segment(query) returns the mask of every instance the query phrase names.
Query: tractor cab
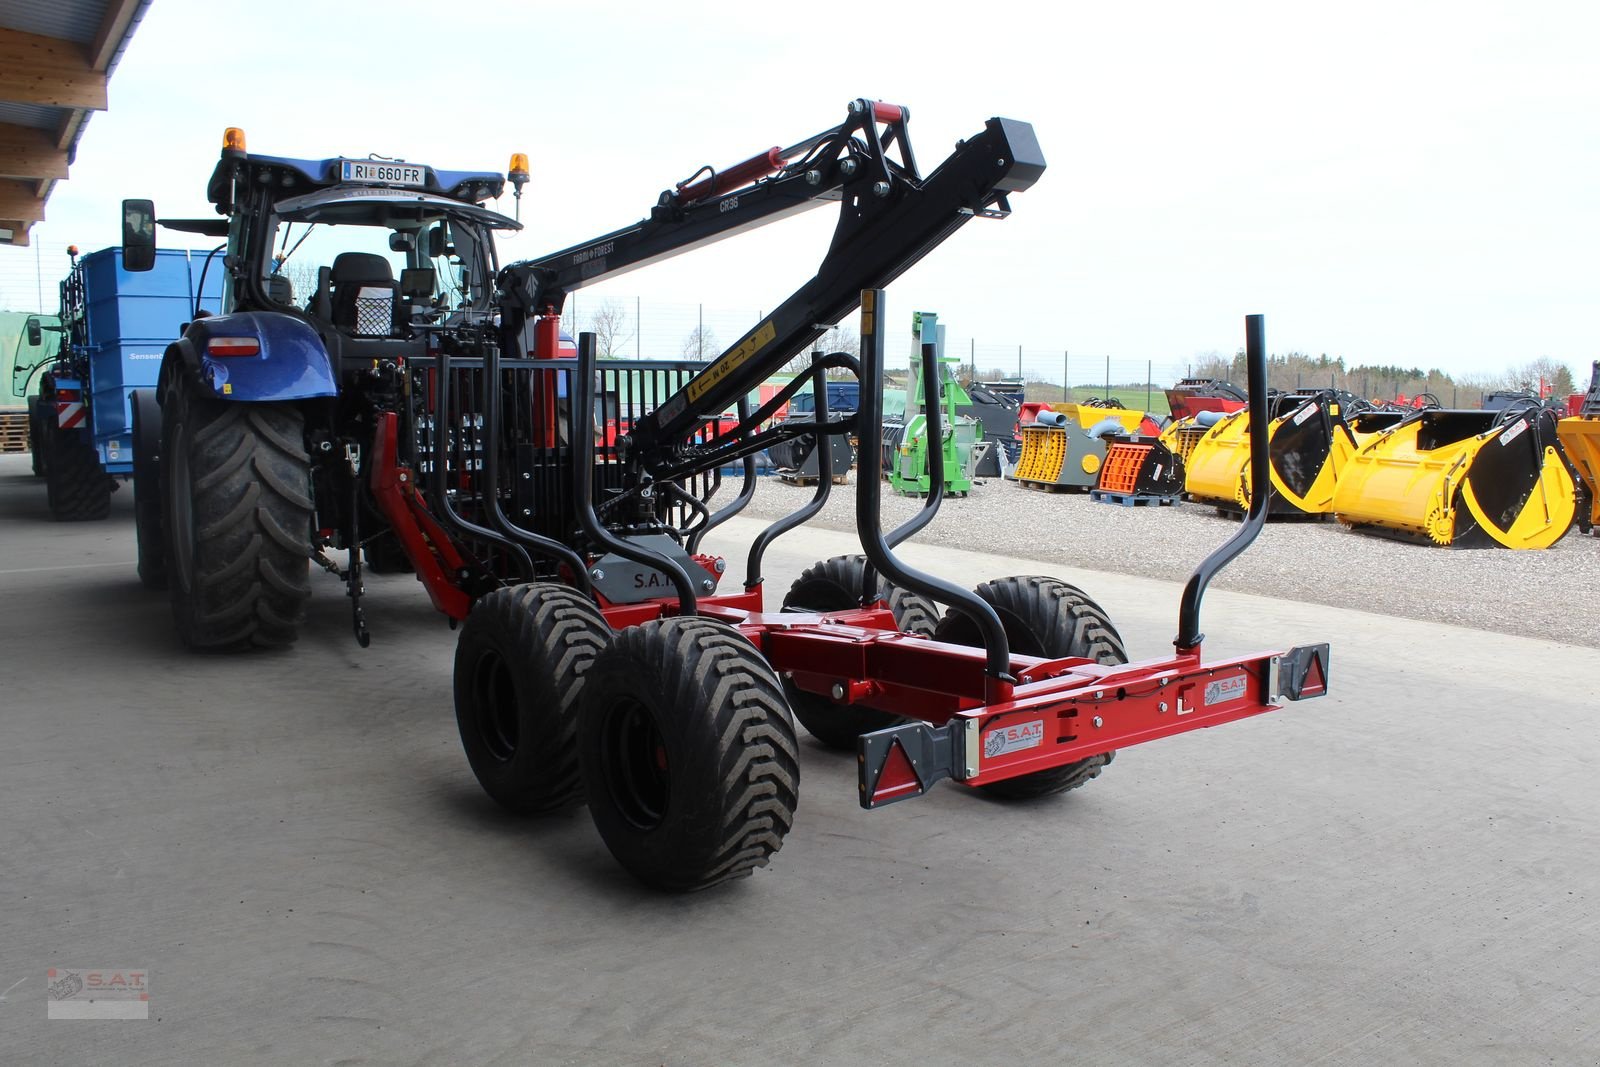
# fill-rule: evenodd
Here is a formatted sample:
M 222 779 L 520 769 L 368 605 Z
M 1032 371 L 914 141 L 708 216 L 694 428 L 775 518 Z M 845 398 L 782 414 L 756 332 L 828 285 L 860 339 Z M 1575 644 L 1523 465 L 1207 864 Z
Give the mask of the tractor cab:
M 226 239 L 226 256 L 209 268 L 226 271 L 222 313 L 281 312 L 307 322 L 320 338 L 335 366 L 420 352 L 430 327 L 491 324 L 497 260 L 493 232 L 520 229 L 520 223 L 482 205 L 504 192 L 505 176 L 492 172 L 447 171 L 397 160 L 336 158 L 315 160 L 249 154 L 242 131 L 229 129 L 207 195 L 222 219 L 160 219 L 162 227 Z M 125 243 L 154 245 L 152 226 L 131 224 L 125 228 Z M 513 173 L 519 195 L 522 175 Z
M 211 180 L 208 195 L 219 212 L 231 215 L 229 310 L 284 311 L 311 319 L 332 355 L 365 359 L 416 346 L 430 326 L 489 322 L 497 264 L 493 231 L 521 229 L 517 221 L 481 205 L 504 191 L 504 178 L 498 173 L 454 172 L 399 161 L 334 158 L 317 161 L 245 154 L 241 136 L 238 150 L 225 149 Z
M 516 222 L 489 210 L 438 196 L 391 189 L 338 186 L 285 199 L 274 204 L 254 254 L 247 261 L 259 281 L 260 295 L 267 304 L 300 311 L 352 338 L 396 339 L 413 337 L 420 327 L 457 317 L 489 312 L 496 262 L 491 234 L 495 229 L 517 228 Z

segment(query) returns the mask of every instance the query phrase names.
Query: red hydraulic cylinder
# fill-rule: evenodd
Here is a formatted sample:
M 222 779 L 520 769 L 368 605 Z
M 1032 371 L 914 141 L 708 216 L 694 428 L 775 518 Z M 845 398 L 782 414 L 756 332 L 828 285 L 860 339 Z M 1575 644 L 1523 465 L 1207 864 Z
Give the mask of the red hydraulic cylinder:
M 782 167 L 784 159 L 782 150 L 776 145 L 766 151 L 714 174 L 691 185 L 681 184 L 677 187 L 679 204 L 686 204 L 734 190 L 775 172 Z
M 533 375 L 535 415 L 535 431 L 542 448 L 555 448 L 558 441 L 557 402 L 557 387 L 554 373 L 544 372 Z M 532 354 L 535 359 L 554 359 L 560 356 L 560 318 L 553 308 L 547 307 L 534 324 L 534 350 Z

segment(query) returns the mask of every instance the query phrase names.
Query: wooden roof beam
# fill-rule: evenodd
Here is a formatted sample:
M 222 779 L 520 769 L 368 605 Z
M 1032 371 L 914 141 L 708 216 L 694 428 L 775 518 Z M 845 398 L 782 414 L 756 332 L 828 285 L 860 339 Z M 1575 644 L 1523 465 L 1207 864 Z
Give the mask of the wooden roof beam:
M 101 24 L 89 49 L 87 58 L 90 68 L 95 71 L 105 71 L 127 35 L 134 17 L 141 5 L 142 0 L 112 0 L 107 5 Z
M 33 182 L 5 179 L 0 179 L 0 219 L 10 219 L 28 223 L 43 221 L 45 217 L 45 201 L 35 195 Z
M 74 42 L 0 27 L 0 101 L 104 111 L 108 105 L 106 73 L 92 68 L 82 46 Z
M 30 242 L 30 224 L 19 220 L 12 220 L 0 219 L 0 231 L 10 231 L 10 238 L 0 238 L 0 244 L 7 244 L 17 246 L 28 246 Z
M 56 140 L 50 131 L 0 122 L 0 178 L 33 179 L 65 179 L 68 175 L 67 152 L 56 144 Z

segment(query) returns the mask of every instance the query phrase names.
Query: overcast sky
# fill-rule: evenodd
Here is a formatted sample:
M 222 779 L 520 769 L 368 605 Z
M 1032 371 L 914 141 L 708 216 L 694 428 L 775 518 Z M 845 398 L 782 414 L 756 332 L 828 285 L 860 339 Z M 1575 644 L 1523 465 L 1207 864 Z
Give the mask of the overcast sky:
M 1051 5 L 588 3 L 463 4 L 205 0 L 155 0 L 110 84 L 111 110 L 92 118 L 68 182 L 57 187 L 36 238 L 93 248 L 116 242 L 116 200 L 145 194 L 165 216 L 205 214 L 204 188 L 226 125 L 244 127 L 253 151 L 303 157 L 389 155 L 449 168 L 504 169 L 509 152 L 528 151 L 534 173 L 521 209 L 528 230 L 504 247 L 507 259 L 549 252 L 641 218 L 658 193 L 706 163 L 724 165 L 836 124 L 858 95 L 909 105 L 913 143 L 925 172 L 994 114 L 1032 122 L 1050 167 L 1005 222 L 973 222 L 891 287 L 890 313 L 935 309 L 953 332 L 1016 345 L 1170 364 L 1241 345 L 1244 314 L 1266 313 L 1270 347 L 1475 374 L 1547 355 L 1571 364 L 1582 387 L 1597 345 L 1596 268 L 1600 247 L 1600 5 L 1589 3 L 1060 3 Z M 814 271 L 834 221 L 826 209 L 612 281 L 582 295 L 770 309 Z

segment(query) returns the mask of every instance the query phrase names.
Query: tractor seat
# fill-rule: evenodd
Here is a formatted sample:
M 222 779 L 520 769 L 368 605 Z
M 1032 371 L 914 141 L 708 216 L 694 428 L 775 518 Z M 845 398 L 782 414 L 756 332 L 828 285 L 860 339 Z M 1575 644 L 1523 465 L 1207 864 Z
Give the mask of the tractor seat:
M 396 337 L 396 311 L 399 305 L 398 288 L 389 261 L 381 255 L 347 251 L 335 257 L 330 274 L 331 302 L 331 322 L 355 336 L 374 337 Z

